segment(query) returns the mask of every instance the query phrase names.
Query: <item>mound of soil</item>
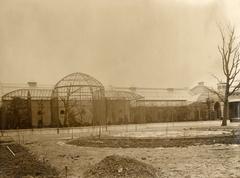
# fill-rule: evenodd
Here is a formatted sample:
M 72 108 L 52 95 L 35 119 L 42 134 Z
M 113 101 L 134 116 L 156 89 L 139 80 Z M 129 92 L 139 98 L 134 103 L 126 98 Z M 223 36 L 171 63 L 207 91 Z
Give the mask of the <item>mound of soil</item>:
M 96 147 L 104 147 L 121 148 L 145 148 L 166 147 L 184 147 L 198 145 L 202 145 L 223 144 L 240 144 L 240 135 L 220 135 L 216 136 L 211 135 L 211 136 L 194 137 L 176 138 L 136 138 L 114 137 L 109 137 L 98 139 L 100 138 L 91 138 L 93 137 L 76 139 L 68 142 L 68 144 L 77 145 L 77 146 Z
M 147 164 L 139 161 L 135 159 L 128 157 L 124 157 L 117 155 L 113 155 L 105 157 L 102 161 L 101 161 L 85 172 L 84 175 L 85 178 L 125 178 L 123 177 L 132 178 L 154 178 L 158 177 L 156 169 L 150 165 Z
M 22 146 L 18 144 L 12 144 L 12 143 L 7 145 L 5 144 L 1 144 L 0 147 L 0 177 L 22 177 L 26 176 L 43 177 L 53 177 L 58 175 L 57 171 L 47 163 L 44 163 L 36 159 L 33 155 L 29 153 L 27 149 Z M 15 156 L 8 150 L 7 146 L 12 150 L 15 155 Z

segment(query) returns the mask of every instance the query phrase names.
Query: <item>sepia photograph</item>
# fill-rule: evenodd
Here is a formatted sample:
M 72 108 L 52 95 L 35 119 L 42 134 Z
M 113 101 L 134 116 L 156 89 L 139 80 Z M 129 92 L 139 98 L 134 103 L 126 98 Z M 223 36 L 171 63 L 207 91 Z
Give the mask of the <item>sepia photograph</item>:
M 240 0 L 0 0 L 0 178 L 240 178 Z

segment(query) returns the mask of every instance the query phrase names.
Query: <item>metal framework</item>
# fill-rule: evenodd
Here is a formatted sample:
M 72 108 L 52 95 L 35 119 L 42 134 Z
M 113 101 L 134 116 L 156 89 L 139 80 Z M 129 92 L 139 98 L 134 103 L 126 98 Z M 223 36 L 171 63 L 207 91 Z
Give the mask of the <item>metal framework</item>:
M 141 99 L 145 98 L 144 97 L 140 95 L 133 92 L 125 91 L 110 90 L 106 90 L 105 93 L 105 95 L 106 99 L 111 100 L 122 100 L 135 101 Z
M 73 125 L 77 125 L 85 123 L 92 124 L 97 122 L 99 125 L 99 120 L 103 120 L 104 116 L 102 115 L 106 112 L 103 111 L 104 103 L 104 86 L 97 80 L 89 75 L 83 73 L 77 72 L 66 76 L 56 83 L 55 87 L 54 87 L 52 95 L 53 113 L 56 114 L 52 117 L 57 117 L 60 122 L 59 124 L 64 126 Z
M 52 90 L 50 89 L 30 88 L 32 89 L 18 89 L 10 92 L 2 96 L 2 101 L 12 100 L 13 98 L 18 97 L 24 99 L 29 99 L 27 98 L 31 97 L 31 100 L 50 100 L 51 98 Z
M 82 73 L 76 72 L 78 73 L 73 73 L 69 75 L 68 75 L 62 79 L 55 85 L 54 89 L 55 97 L 56 95 L 61 99 L 67 99 L 67 98 L 71 100 L 96 100 L 100 99 L 104 97 L 104 86 L 97 80 L 89 75 Z
M 30 89 L 18 89 L 10 92 L 2 96 L 3 105 L 3 109 L 2 128 L 29 128 L 33 126 L 33 123 L 37 122 L 36 119 L 38 118 L 34 113 L 38 112 L 39 114 L 39 118 L 40 116 L 42 121 L 43 119 L 43 109 L 45 113 L 47 116 L 47 112 L 50 112 L 50 108 L 46 108 L 44 109 L 43 103 L 46 102 L 50 104 L 51 100 L 52 89 L 32 88 L 28 88 Z

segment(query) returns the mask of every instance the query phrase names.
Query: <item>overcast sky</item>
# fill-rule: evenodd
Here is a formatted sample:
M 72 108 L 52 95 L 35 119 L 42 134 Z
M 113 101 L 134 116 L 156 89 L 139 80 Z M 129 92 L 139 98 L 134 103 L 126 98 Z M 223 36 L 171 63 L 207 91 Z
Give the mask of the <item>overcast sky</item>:
M 215 82 L 211 74 L 220 73 L 221 68 L 217 48 L 219 41 L 219 36 L 217 24 L 231 23 L 240 29 L 240 0 L 131 0 L 13 0 L 0 0 L 0 82 L 6 83 L 25 83 L 29 81 L 36 81 L 43 84 L 53 84 L 66 75 L 75 72 L 82 72 L 93 76 L 105 85 L 151 87 L 189 87 L 200 81 L 208 83 Z

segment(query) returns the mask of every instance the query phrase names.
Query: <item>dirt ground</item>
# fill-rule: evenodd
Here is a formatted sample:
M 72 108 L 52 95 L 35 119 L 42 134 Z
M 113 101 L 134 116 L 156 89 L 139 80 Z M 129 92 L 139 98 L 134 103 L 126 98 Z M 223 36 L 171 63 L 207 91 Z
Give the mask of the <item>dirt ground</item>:
M 39 160 L 34 156 L 24 147 L 18 144 L 11 142 L 5 142 L 1 141 L 0 144 L 0 177 L 22 177 L 26 176 L 43 177 L 53 177 L 58 175 L 57 171 L 49 164 L 45 162 Z
M 185 147 L 197 145 L 202 145 L 223 144 L 240 144 L 240 135 L 219 135 L 213 136 L 214 135 L 210 136 L 192 137 L 188 137 L 182 138 L 184 137 L 176 138 L 134 138 L 116 137 L 118 138 L 112 137 L 104 137 L 100 138 L 96 137 L 90 137 L 75 139 L 68 142 L 66 143 L 68 144 L 80 146 L 85 147 L 101 147 L 122 148 L 146 148 L 167 147 Z
M 197 145 L 185 147 L 166 147 L 144 148 L 129 148 L 93 147 L 85 147 L 67 144 L 66 142 L 70 141 L 72 137 L 76 138 L 80 137 L 91 136 L 93 132 L 89 132 L 90 129 L 85 128 L 85 130 L 74 130 L 74 134 L 69 131 L 63 131 L 58 134 L 52 130 L 44 130 L 32 132 L 30 131 L 19 133 L 16 132 L 4 133 L 12 136 L 16 141 L 21 143 L 40 159 L 44 159 L 45 160 L 55 167 L 62 177 L 66 176 L 71 177 L 83 177 L 83 173 L 92 166 L 104 159 L 107 156 L 113 155 L 128 156 L 145 163 L 151 165 L 156 169 L 161 177 L 184 177 L 188 178 L 193 177 L 225 178 L 232 177 L 240 177 L 240 144 L 223 144 L 215 143 L 208 145 Z M 219 127 L 219 122 L 203 122 L 199 123 L 175 123 L 174 125 L 160 124 L 150 124 L 139 126 L 118 126 L 108 127 L 109 131 L 101 134 L 110 136 L 127 134 L 128 136 L 139 135 L 134 132 L 139 132 L 141 138 L 155 133 L 162 133 L 162 136 L 157 137 L 165 138 L 169 136 L 178 138 L 182 137 L 184 138 L 188 136 L 195 135 L 201 136 L 210 133 L 209 135 L 227 135 L 232 134 L 233 129 L 238 130 L 240 125 L 238 124 L 231 125 L 228 127 Z
M 64 169 L 66 165 L 69 169 L 68 176 L 79 177 L 83 176 L 83 172 L 87 170 L 91 166 L 99 162 L 107 156 L 114 154 L 128 156 L 144 162 L 150 164 L 161 172 L 162 177 L 207 177 L 211 178 L 216 177 L 240 177 L 240 145 L 224 145 L 220 144 L 183 147 L 160 148 L 106 148 L 86 147 L 82 147 L 66 144 L 61 141 L 47 141 L 35 144 L 28 144 L 27 147 L 36 154 L 40 156 L 43 156 L 64 175 Z

